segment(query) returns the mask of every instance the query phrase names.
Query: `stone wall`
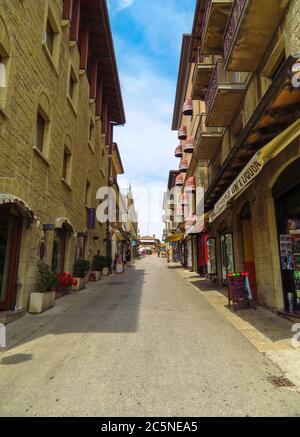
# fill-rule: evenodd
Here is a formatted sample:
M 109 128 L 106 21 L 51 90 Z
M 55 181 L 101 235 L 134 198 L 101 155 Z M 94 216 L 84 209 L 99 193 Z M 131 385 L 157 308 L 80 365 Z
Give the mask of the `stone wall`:
M 53 236 L 55 232 L 43 232 L 42 224 L 54 224 L 56 217 L 66 217 L 72 224 L 75 233 L 69 238 L 65 269 L 71 271 L 74 260 L 76 247 L 82 243 L 76 238 L 76 232 L 87 232 L 85 194 L 87 179 L 91 184 L 91 207 L 96 207 L 96 192 L 99 187 L 107 184 L 108 150 L 101 132 L 101 120 L 95 117 L 95 103 L 89 99 L 89 84 L 85 71 L 79 71 L 79 53 L 76 45 L 69 43 L 69 23 L 61 21 L 63 2 L 59 0 L 28 0 L 20 1 L 2 0 L 0 7 L 0 16 L 6 26 L 11 48 L 7 82 L 8 90 L 5 108 L 0 109 L 0 192 L 12 194 L 19 197 L 27 203 L 33 211 L 37 219 L 33 224 L 31 229 L 24 229 L 22 239 L 19 278 L 21 285 L 18 301 L 18 308 L 27 308 L 29 295 L 36 282 L 36 273 L 37 249 L 41 238 L 47 242 L 47 261 L 51 264 Z M 33 149 L 37 112 L 40 98 L 48 100 L 50 123 L 49 141 L 44 157 Z M 49 7 L 58 27 L 58 37 L 60 41 L 57 57 L 52 61 L 43 43 L 45 28 Z M 87 243 L 87 253 L 89 258 L 99 250 L 104 253 L 103 239 L 105 235 L 105 226 L 96 225 L 96 229 L 89 232 L 89 239 Z M 67 96 L 71 61 L 78 78 L 78 101 L 76 110 Z M 69 185 L 62 181 L 63 154 L 66 142 L 72 150 L 72 165 Z M 90 125 L 90 117 L 95 121 L 95 137 L 93 148 L 88 145 Z M 94 236 L 98 236 L 100 240 L 94 241 Z

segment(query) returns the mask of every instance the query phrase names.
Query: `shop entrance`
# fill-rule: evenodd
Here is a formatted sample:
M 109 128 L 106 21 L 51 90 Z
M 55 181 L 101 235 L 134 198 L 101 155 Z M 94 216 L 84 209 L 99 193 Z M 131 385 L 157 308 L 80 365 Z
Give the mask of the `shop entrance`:
M 66 250 L 69 233 L 67 226 L 63 225 L 62 229 L 56 229 L 55 234 L 53 245 L 52 258 L 52 271 L 59 274 L 65 272 L 65 266 Z
M 19 260 L 22 226 L 23 220 L 17 209 L 13 204 L 9 206 L 1 206 L 0 209 L 0 310 L 13 310 L 15 307 L 17 295 L 17 277 Z
M 232 234 L 229 234 L 225 233 L 220 236 L 221 250 L 222 273 L 222 277 L 223 285 L 227 285 L 227 274 L 229 273 L 233 273 L 234 271 L 234 266 L 233 245 L 233 241 Z
M 256 300 L 257 296 L 256 273 L 254 251 L 253 234 L 252 230 L 251 209 L 250 204 L 251 203 L 247 202 L 242 209 L 240 216 L 242 227 L 243 250 L 244 266 L 244 270 L 249 273 L 250 284 L 253 296 Z
M 277 216 L 278 235 L 280 252 L 280 259 L 282 276 L 285 310 L 293 313 L 300 314 L 300 178 L 299 173 L 300 159 L 297 159 L 281 174 L 273 188 L 273 194 L 275 201 Z

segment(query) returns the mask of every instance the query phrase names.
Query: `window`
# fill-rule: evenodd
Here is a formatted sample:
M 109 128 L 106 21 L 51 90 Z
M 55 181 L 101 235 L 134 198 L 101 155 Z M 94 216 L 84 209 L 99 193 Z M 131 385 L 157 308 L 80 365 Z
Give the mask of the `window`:
M 45 41 L 49 51 L 50 52 L 52 56 L 53 54 L 54 46 L 55 32 L 54 32 L 50 22 L 49 23 L 49 19 L 47 22 L 45 37 Z
M 36 147 L 42 153 L 45 145 L 45 138 L 46 122 L 44 118 L 38 110 L 36 125 L 35 138 L 34 143 L 34 147 Z
M 4 60 L 0 54 L 0 88 L 6 88 L 7 83 L 6 82 L 6 67 L 4 61 Z
M 34 125 L 33 141 L 33 149 L 45 160 L 48 165 L 49 163 L 47 160 L 49 152 L 50 137 L 51 125 L 50 121 L 51 119 L 51 109 L 50 102 L 47 95 L 42 91 L 38 98 L 37 107 L 37 111 L 35 117 L 33 121 Z
M 69 83 L 69 94 L 70 98 L 74 101 L 75 93 L 75 89 L 76 83 L 71 73 Z
M 68 82 L 67 95 L 68 101 L 70 104 L 74 112 L 77 113 L 78 93 L 78 78 L 76 74 L 75 70 L 71 62 L 70 61 L 69 72 L 69 78 Z
M 50 6 L 49 6 L 47 15 L 45 23 L 43 41 L 43 47 L 48 58 L 50 62 L 57 72 L 58 67 L 61 39 L 60 23 L 55 17 Z
M 86 184 L 85 199 L 85 204 L 88 208 L 90 206 L 90 202 L 91 198 L 90 200 L 91 188 L 91 184 L 88 180 Z
M 69 183 L 70 185 L 71 177 L 71 153 L 67 147 L 64 148 L 63 165 L 62 176 L 63 180 Z
M 10 68 L 10 40 L 8 32 L 4 21 L 0 15 L 0 110 L 4 111 L 7 103 L 8 97 L 8 83 Z
M 94 150 L 95 142 L 95 124 L 92 118 L 90 119 L 89 134 L 89 144 Z

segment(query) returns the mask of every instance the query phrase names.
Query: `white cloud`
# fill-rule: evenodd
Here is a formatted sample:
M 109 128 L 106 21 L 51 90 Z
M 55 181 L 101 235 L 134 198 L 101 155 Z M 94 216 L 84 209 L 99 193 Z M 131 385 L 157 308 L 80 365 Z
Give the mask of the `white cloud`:
M 124 10 L 125 9 L 131 6 L 134 2 L 134 0 L 120 0 L 118 6 L 118 11 Z

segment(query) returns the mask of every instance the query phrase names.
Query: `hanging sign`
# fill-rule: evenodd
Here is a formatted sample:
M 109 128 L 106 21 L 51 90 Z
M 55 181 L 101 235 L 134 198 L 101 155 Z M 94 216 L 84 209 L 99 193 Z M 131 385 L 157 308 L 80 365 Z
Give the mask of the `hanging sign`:
M 89 208 L 88 211 L 88 229 L 95 229 L 96 225 L 96 209 L 94 208 Z
M 210 223 L 214 221 L 227 207 L 230 200 L 238 195 L 242 191 L 243 191 L 248 184 L 260 173 L 263 167 L 264 163 L 264 159 L 257 153 L 250 161 L 247 165 L 234 181 L 217 203 L 215 204 L 214 211 L 211 215 L 209 219 Z

